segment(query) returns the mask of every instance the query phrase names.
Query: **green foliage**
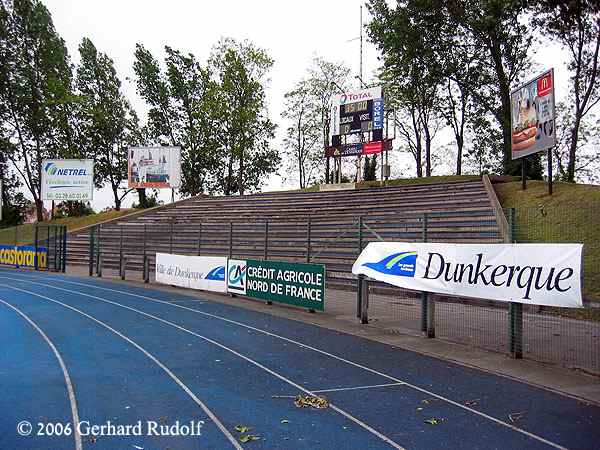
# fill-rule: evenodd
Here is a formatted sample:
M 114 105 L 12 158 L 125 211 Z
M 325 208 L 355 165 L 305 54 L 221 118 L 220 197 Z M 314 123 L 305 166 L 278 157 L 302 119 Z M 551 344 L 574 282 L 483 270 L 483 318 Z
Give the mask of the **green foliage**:
M 347 86 L 349 70 L 345 65 L 328 62 L 320 58 L 314 58 L 306 76 L 296 83 L 292 90 L 285 94 L 285 104 L 282 116 L 289 123 L 283 143 L 287 166 L 286 179 L 297 179 L 301 189 L 313 184 L 319 179 L 319 174 L 323 172 L 324 165 L 323 148 L 328 145 L 330 120 L 330 101 L 338 86 L 342 87 Z
M 141 137 L 137 116 L 121 92 L 121 83 L 117 75 L 112 59 L 105 54 L 98 51 L 90 39 L 84 38 L 79 47 L 81 63 L 77 68 L 77 78 L 76 83 L 82 99 L 81 105 L 80 122 L 81 137 L 85 153 L 89 157 L 93 157 L 95 161 L 94 176 L 96 187 L 102 187 L 107 181 L 112 189 L 116 209 L 119 211 L 124 194 L 119 192 L 122 183 L 127 177 L 127 147 L 140 143 Z
M 151 208 L 162 205 L 162 202 L 158 200 L 158 192 L 155 190 L 153 190 L 153 195 L 147 197 L 146 189 L 136 189 L 138 193 L 139 199 L 139 203 L 133 203 L 132 208 L 137 209 L 144 209 Z
M 237 191 L 241 194 L 258 190 L 264 181 L 266 176 L 276 171 L 281 159 L 277 151 L 270 148 L 270 141 L 274 136 L 275 126 L 268 117 L 267 105 L 264 85 L 266 77 L 273 64 L 273 60 L 261 49 L 248 42 L 237 42 L 232 39 L 224 38 L 214 48 L 208 63 L 215 85 L 212 111 L 217 114 L 218 124 L 213 131 L 218 147 L 218 153 L 225 156 L 214 175 L 213 181 L 226 196 Z
M 0 1 L 0 88 L 0 138 L 9 144 L 4 146 L 8 158 L 21 177 L 36 203 L 38 220 L 42 220 L 42 204 L 40 200 L 40 184 L 41 162 L 43 158 L 66 156 L 72 152 L 72 107 L 74 99 L 71 93 L 72 72 L 65 44 L 54 28 L 49 12 L 43 4 L 36 0 Z
M 561 176 L 565 181 L 574 182 L 582 173 L 590 170 L 590 163 L 597 162 L 597 148 L 592 150 L 595 156 L 589 155 L 589 149 L 586 145 L 590 139 L 587 133 L 594 120 L 586 121 L 586 116 L 592 116 L 592 108 L 600 102 L 600 69 L 599 65 L 600 35 L 600 5 L 597 1 L 585 0 L 562 1 L 558 0 L 532 0 L 531 5 L 533 22 L 542 33 L 549 35 L 556 40 L 566 49 L 570 59 L 567 66 L 571 74 L 569 90 L 569 108 L 563 107 L 561 112 L 568 112 L 568 118 L 561 119 L 568 132 L 562 136 L 561 148 L 557 149 L 557 154 Z M 595 175 L 594 171 L 590 171 L 589 175 Z
M 377 181 L 377 155 L 374 153 L 370 159 L 368 155 L 364 157 L 363 170 L 363 181 Z
M 138 93 L 150 106 L 148 126 L 148 139 L 158 144 L 180 145 L 182 149 L 182 185 L 179 191 L 185 195 L 195 195 L 204 192 L 231 194 L 236 192 L 255 191 L 260 187 L 267 175 L 275 171 L 279 162 L 279 155 L 268 146 L 274 134 L 275 126 L 268 117 L 265 92 L 263 84 L 273 62 L 264 51 L 247 42 L 239 43 L 230 39 L 224 39 L 214 48 L 207 65 L 203 67 L 192 54 L 185 55 L 179 51 L 166 46 L 165 72 L 156 58 L 139 43 L 136 47 L 134 68 Z
M 57 204 L 54 211 L 53 215 L 53 219 L 57 219 L 71 217 L 80 217 L 87 216 L 95 214 L 95 212 L 88 201 L 87 203 L 76 201 L 65 201 Z

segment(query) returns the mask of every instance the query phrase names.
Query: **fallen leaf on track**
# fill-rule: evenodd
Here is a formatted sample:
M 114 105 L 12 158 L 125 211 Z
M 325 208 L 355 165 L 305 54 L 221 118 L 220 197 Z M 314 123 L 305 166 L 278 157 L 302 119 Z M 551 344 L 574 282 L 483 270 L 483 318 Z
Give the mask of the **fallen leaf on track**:
M 424 422 L 429 424 L 432 425 L 438 425 L 444 422 L 445 422 L 446 419 L 444 418 L 431 418 L 424 421 Z
M 245 435 L 240 438 L 240 440 L 242 443 L 246 443 L 251 441 L 255 441 L 260 439 L 260 437 L 255 435 Z

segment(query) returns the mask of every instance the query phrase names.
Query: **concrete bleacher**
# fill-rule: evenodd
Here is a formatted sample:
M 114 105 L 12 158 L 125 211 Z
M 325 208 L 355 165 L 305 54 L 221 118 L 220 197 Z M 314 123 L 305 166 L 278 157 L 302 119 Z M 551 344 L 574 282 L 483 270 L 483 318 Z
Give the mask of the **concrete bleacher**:
M 348 275 L 361 245 L 377 240 L 423 241 L 424 214 L 427 222 L 427 240 L 434 242 L 503 242 L 493 205 L 482 180 L 428 184 L 403 185 L 341 191 L 301 192 L 276 192 L 243 196 L 213 197 L 204 195 L 188 199 L 160 208 L 121 218 L 102 224 L 94 242 L 100 248 L 103 268 L 118 268 L 121 257 L 126 261 L 126 269 L 141 271 L 144 253 L 149 257 L 152 271 L 155 252 L 197 255 L 230 256 L 238 258 L 272 259 L 326 264 L 329 279 L 352 278 Z M 68 239 L 67 265 L 89 265 L 90 227 L 70 234 Z

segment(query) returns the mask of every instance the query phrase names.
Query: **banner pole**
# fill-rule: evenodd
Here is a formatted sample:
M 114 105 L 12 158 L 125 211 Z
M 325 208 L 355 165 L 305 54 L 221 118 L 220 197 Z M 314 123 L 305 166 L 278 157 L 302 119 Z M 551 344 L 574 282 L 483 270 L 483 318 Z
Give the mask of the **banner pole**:
M 552 148 L 549 148 L 548 151 L 547 155 L 548 163 L 548 194 L 551 195 L 553 194 L 553 174 L 552 153 Z
M 521 170 L 522 186 L 522 190 L 526 190 L 526 157 L 522 157 L 521 162 Z

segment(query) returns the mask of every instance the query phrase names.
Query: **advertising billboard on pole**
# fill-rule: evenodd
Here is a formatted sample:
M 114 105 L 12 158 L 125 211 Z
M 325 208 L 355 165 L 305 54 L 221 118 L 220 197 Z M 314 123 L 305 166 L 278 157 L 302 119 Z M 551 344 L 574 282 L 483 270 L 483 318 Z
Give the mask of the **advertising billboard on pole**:
M 50 201 L 54 200 L 59 201 L 91 201 L 93 197 L 94 160 L 90 159 L 44 159 L 42 162 L 41 191 L 41 199 Z
M 554 78 L 553 68 L 523 85 L 511 93 L 511 106 L 512 156 L 513 160 L 551 148 L 556 144 L 555 113 Z
M 181 180 L 181 156 L 180 147 L 173 147 L 160 146 L 156 147 L 132 147 L 128 149 L 128 188 L 176 188 L 180 186 Z

